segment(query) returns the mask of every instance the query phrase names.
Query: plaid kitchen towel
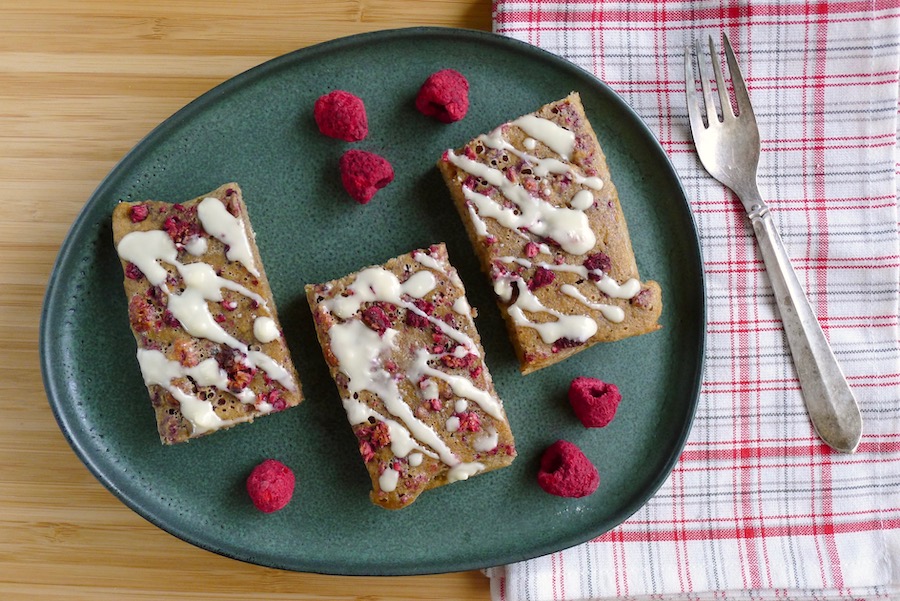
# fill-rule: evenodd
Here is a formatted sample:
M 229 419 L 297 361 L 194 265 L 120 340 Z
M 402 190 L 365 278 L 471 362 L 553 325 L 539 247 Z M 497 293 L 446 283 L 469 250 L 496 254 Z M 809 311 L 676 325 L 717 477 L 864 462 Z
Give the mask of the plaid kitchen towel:
M 655 133 L 682 179 L 699 228 L 706 275 L 708 312 L 706 369 L 693 431 L 670 478 L 649 503 L 619 527 L 586 544 L 541 558 L 491 570 L 493 599 L 513 601 L 611 599 L 900 599 L 900 349 L 898 343 L 898 102 L 900 4 L 896 1 L 839 1 L 687 2 L 644 0 L 630 2 L 497 0 L 494 4 L 494 31 L 528 42 L 566 58 L 598 76 L 624 97 Z M 685 45 L 727 32 L 743 69 L 761 131 L 762 151 L 759 181 L 798 274 L 861 406 L 865 430 L 856 455 L 834 453 L 816 438 L 806 414 L 769 283 L 744 212 L 730 192 L 704 172 L 692 145 L 684 97 L 683 64 Z

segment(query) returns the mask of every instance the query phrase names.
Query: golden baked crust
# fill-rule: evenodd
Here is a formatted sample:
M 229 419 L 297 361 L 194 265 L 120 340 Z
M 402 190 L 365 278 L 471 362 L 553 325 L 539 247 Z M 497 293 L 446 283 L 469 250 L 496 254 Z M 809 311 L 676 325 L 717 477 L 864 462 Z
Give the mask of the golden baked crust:
M 524 374 L 555 363 L 598 342 L 612 341 L 657 330 L 662 307 L 661 290 L 656 281 L 641 283 L 623 212 L 603 153 L 576 92 L 542 107 L 538 111 L 507 123 L 455 150 L 447 150 L 437 163 L 485 272 L 490 278 Z
M 335 381 L 372 482 L 372 503 L 391 509 L 403 508 L 413 502 L 423 491 L 506 466 L 515 458 L 514 440 L 502 405 L 484 361 L 484 353 L 474 322 L 475 311 L 465 301 L 465 291 L 455 269 L 450 264 L 443 243 L 391 259 L 382 266 L 371 267 L 327 283 L 305 286 L 325 360 Z
M 207 194 L 181 204 L 153 201 L 117 204 L 112 219 L 114 240 L 125 275 L 124 286 L 129 305 L 129 320 L 138 348 L 138 358 L 156 415 L 160 440 L 166 444 L 177 443 L 297 405 L 303 399 L 300 384 L 278 321 L 277 313 L 239 185 L 230 182 Z

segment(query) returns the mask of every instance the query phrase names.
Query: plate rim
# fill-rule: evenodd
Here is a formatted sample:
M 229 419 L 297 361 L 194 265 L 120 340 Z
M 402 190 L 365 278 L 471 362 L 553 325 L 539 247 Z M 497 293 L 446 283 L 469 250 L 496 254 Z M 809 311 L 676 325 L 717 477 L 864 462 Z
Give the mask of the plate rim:
M 616 92 L 592 73 L 562 57 L 517 39 L 482 30 L 434 26 L 418 26 L 378 30 L 344 36 L 297 49 L 267 60 L 228 78 L 189 102 L 151 129 L 113 165 L 82 206 L 64 237 L 47 281 L 40 316 L 38 341 L 42 379 L 48 402 L 58 426 L 76 455 L 96 479 L 120 501 L 142 518 L 164 531 L 194 546 L 238 561 L 284 570 L 334 575 L 404 576 L 445 573 L 487 568 L 527 560 L 569 548 L 597 537 L 621 524 L 653 498 L 671 474 L 683 451 L 695 419 L 705 367 L 707 316 L 706 277 L 696 219 L 677 171 L 654 133 L 635 110 Z M 698 345 L 696 349 L 696 369 L 690 382 L 687 415 L 663 468 L 636 499 L 616 512 L 601 526 L 579 536 L 571 536 L 494 559 L 480 558 L 457 562 L 445 569 L 419 569 L 414 565 L 373 566 L 369 569 L 343 570 L 338 566 L 324 567 L 309 559 L 304 562 L 265 563 L 218 546 L 177 525 L 167 523 L 126 492 L 102 469 L 71 429 L 70 417 L 62 400 L 67 398 L 65 389 L 52 375 L 56 368 L 51 360 L 64 356 L 50 328 L 50 320 L 59 321 L 58 298 L 62 270 L 80 233 L 90 225 L 84 217 L 88 211 L 141 155 L 143 150 L 166 131 L 178 127 L 195 113 L 229 93 L 300 58 L 307 60 L 322 52 L 353 45 L 420 36 L 464 37 L 477 42 L 505 45 L 512 51 L 542 58 L 563 70 L 587 79 L 606 93 L 619 109 L 629 114 L 641 130 L 641 136 L 652 140 L 667 176 L 677 184 L 676 191 L 692 226 L 693 236 L 689 236 L 691 263 L 698 271 L 698 287 L 688 292 L 701 301 L 698 307 Z

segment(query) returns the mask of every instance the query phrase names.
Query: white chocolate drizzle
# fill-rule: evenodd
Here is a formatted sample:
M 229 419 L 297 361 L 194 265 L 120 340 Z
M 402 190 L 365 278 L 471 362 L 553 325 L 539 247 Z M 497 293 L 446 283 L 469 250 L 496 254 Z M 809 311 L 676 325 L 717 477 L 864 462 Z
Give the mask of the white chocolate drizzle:
M 560 264 L 541 262 L 532 262 L 523 258 L 509 256 L 499 257 L 500 261 L 507 263 L 515 263 L 527 268 L 535 266 L 553 271 L 568 272 L 576 273 L 583 278 L 588 278 L 589 275 L 595 275 L 600 279 L 593 283 L 598 289 L 610 298 L 629 300 L 633 298 L 640 292 L 641 286 L 638 280 L 634 278 L 629 278 L 622 285 L 599 269 L 589 270 L 582 265 Z
M 246 231 L 240 219 L 231 215 L 223 203 L 218 198 L 206 197 L 197 206 L 198 217 L 204 230 L 227 246 L 226 258 L 231 261 L 238 261 L 253 275 L 259 277 L 260 273 L 255 266 L 252 251 Z
M 262 343 L 267 343 L 271 342 L 279 337 L 280 333 L 273 319 L 263 316 L 261 316 L 254 319 L 253 330 L 255 338 Z
M 449 384 L 453 393 L 460 397 L 473 401 L 486 413 L 499 420 L 504 420 L 501 402 L 487 392 L 475 386 L 470 380 L 465 377 L 446 373 L 428 366 L 428 361 L 439 357 L 429 353 L 424 348 L 416 351 L 415 363 L 409 369 L 410 378 L 417 381 L 422 375 L 443 380 Z
M 432 256 L 420 251 L 413 252 L 413 258 L 415 261 L 428 268 L 443 274 L 446 274 L 446 270 L 444 265 Z
M 489 429 L 476 439 L 473 444 L 473 448 L 477 451 L 482 452 L 487 452 L 491 451 L 497 447 L 499 440 L 498 432 L 494 429 Z
M 371 267 L 360 272 L 354 282 L 348 288 L 350 295 L 330 299 L 322 303 L 325 308 L 342 319 L 346 319 L 358 312 L 364 302 L 382 301 L 397 305 L 426 319 L 445 334 L 464 346 L 473 354 L 478 354 L 477 346 L 471 338 L 462 332 L 453 328 L 444 322 L 427 314 L 412 303 L 402 299 L 402 295 L 406 294 L 414 298 L 422 298 L 436 286 L 436 279 L 431 271 L 423 270 L 415 273 L 405 282 L 401 284 L 396 275 L 381 267 Z
M 545 343 L 551 344 L 563 338 L 578 342 L 585 342 L 595 334 L 598 326 L 595 320 L 585 315 L 571 315 L 546 307 L 528 288 L 521 276 L 509 274 L 498 278 L 495 282 L 495 291 L 501 299 L 508 302 L 512 297 L 512 284 L 516 283 L 518 290 L 518 296 L 515 301 L 507 307 L 507 311 L 516 326 L 526 327 L 536 330 Z M 556 317 L 555 321 L 540 322 L 531 320 L 526 317 L 525 312 L 536 313 L 545 313 Z
M 590 308 L 601 312 L 604 317 L 611 322 L 616 323 L 621 323 L 625 318 L 624 310 L 619 307 L 592 302 L 579 291 L 578 288 L 570 284 L 565 284 L 560 287 L 560 292 L 575 299 Z
M 208 248 L 208 243 L 206 238 L 202 236 L 196 235 L 189 238 L 184 245 L 186 251 L 192 255 L 197 256 L 201 256 L 207 252 Z
M 603 186 L 603 182 L 599 177 L 593 176 L 588 177 L 581 174 L 573 164 L 559 160 L 553 157 L 540 158 L 529 154 L 515 147 L 502 136 L 502 126 L 489 133 L 478 138 L 487 146 L 494 149 L 507 151 L 532 165 L 533 174 L 540 177 L 545 177 L 551 173 L 557 175 L 568 174 L 578 184 L 599 191 Z M 534 150 L 529 148 L 526 144 L 526 150 Z
M 540 141 L 567 161 L 574 151 L 575 141 L 575 134 L 552 121 L 533 115 L 526 115 L 510 122 L 514 125 L 518 126 L 529 136 Z
M 466 296 L 461 296 L 455 300 L 452 309 L 457 313 L 463 315 L 471 315 L 471 307 L 467 300 Z
M 399 472 L 389 465 L 379 477 L 379 486 L 382 491 L 387 492 L 393 492 L 396 488 L 399 478 Z
M 447 478 L 448 482 L 454 482 L 462 480 L 465 480 L 481 471 L 485 468 L 484 464 L 477 462 L 469 462 L 467 463 L 461 463 L 451 468 L 448 473 Z
M 138 348 L 137 357 L 146 387 L 157 385 L 164 388 L 179 402 L 182 415 L 192 424 L 193 434 L 197 435 L 235 423 L 221 418 L 216 414 L 211 403 L 187 392 L 173 382 L 177 380 L 185 380 L 189 377 L 200 386 L 214 386 L 221 390 L 227 390 L 227 375 L 214 358 L 207 359 L 193 367 L 185 367 L 180 362 L 168 360 L 161 351 Z
M 594 198 L 592 193 L 588 190 L 581 190 L 574 195 L 569 204 L 572 208 L 583 211 L 588 209 L 594 204 Z
M 457 167 L 477 177 L 483 178 L 490 184 L 498 188 L 506 198 L 516 205 L 517 209 L 504 207 L 489 197 L 464 186 L 462 188 L 465 198 L 475 206 L 480 216 L 493 218 L 502 226 L 512 230 L 523 228 L 539 236 L 552 238 L 567 252 L 574 254 L 584 254 L 593 248 L 596 242 L 596 238 L 583 211 L 562 207 L 557 207 L 539 198 L 532 196 L 523 186 L 509 181 L 501 171 L 448 151 L 447 156 Z

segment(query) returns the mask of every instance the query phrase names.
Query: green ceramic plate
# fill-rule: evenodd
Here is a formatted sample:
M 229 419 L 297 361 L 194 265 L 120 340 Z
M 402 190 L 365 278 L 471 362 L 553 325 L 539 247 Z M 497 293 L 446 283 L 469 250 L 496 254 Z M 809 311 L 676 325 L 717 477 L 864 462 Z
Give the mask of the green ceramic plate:
M 45 388 L 59 424 L 77 454 L 103 484 L 147 520 L 197 546 L 245 561 L 294 570 L 343 574 L 415 574 L 462 570 L 523 560 L 583 542 L 616 526 L 643 505 L 667 477 L 685 442 L 697 401 L 702 364 L 705 324 L 703 282 L 697 236 L 682 188 L 660 145 L 632 110 L 605 85 L 570 63 L 527 45 L 488 33 L 443 29 L 408 29 L 359 35 L 303 49 L 268 62 L 213 89 L 159 126 L 118 164 L 86 204 L 65 240 L 49 283 L 42 317 L 41 348 Z M 594 347 L 558 365 L 522 378 L 499 315 L 434 162 L 444 150 L 570 92 L 579 91 L 606 152 L 629 224 L 642 277 L 659 281 L 664 289 L 663 331 L 638 338 Z M 370 504 L 368 478 L 318 346 L 303 291 L 303 284 L 327 280 L 437 241 L 445 241 L 480 314 L 477 321 L 498 390 L 506 404 L 520 456 L 511 467 L 426 493 L 406 510 L 390 512 Z M 146 199 L 186 200 L 234 179 L 242 185 L 285 331 L 308 398 L 300 407 L 181 446 L 162 447 L 137 363 L 111 230 L 110 213 L 118 201 Z M 541 451 L 560 437 L 579 444 L 600 470 L 602 484 L 594 495 L 578 500 L 552 497 L 536 486 L 536 473 Z M 427 75 L 448 66 L 465 73 L 471 84 L 471 108 L 463 121 L 445 126 L 416 113 L 412 100 Z M 370 135 L 353 146 L 318 134 L 311 115 L 315 98 L 335 88 L 352 90 L 367 103 Z M 350 146 L 380 153 L 394 164 L 397 179 L 367 206 L 356 205 L 342 190 L 337 169 L 338 157 Z M 583 429 L 566 403 L 567 383 L 580 374 L 616 382 L 625 396 L 614 423 L 602 430 Z M 254 510 L 244 491 L 244 479 L 254 465 L 272 456 L 294 467 L 299 486 L 289 507 L 269 516 Z

